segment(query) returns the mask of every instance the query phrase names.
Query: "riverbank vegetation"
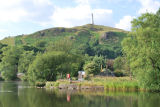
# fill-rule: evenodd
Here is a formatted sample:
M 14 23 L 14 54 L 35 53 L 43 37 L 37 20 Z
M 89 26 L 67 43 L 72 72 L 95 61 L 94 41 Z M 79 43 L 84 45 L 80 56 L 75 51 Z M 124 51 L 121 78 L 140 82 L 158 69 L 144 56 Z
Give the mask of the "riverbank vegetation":
M 98 90 L 100 88 L 111 91 L 139 91 L 144 90 L 143 88 L 138 85 L 138 81 L 134 79 L 132 80 L 128 77 L 92 77 L 88 80 L 83 81 L 79 82 L 77 81 L 61 80 L 57 80 L 56 82 L 46 82 L 46 88 L 62 88 L 59 86 L 65 85 L 63 86 L 68 85 L 76 85 L 78 90 L 85 89 L 89 89 L 94 90 L 94 89 Z M 65 89 L 67 88 L 65 87 L 64 87 Z

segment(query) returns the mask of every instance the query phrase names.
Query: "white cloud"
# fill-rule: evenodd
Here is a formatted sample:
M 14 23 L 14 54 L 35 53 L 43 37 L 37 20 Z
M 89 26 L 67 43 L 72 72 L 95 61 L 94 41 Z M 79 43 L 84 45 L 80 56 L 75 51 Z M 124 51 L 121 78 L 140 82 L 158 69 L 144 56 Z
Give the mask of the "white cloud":
M 123 29 L 128 31 L 131 30 L 131 21 L 132 21 L 134 17 L 127 15 L 129 16 L 125 16 L 121 19 L 120 19 L 119 23 L 118 23 L 114 26 L 117 28 Z
M 50 13 L 51 7 L 53 8 L 52 2 L 49 0 L 0 0 L 0 13 L 1 17 L 0 18 L 0 22 L 16 22 L 28 20 L 31 21 L 40 21 L 38 20 L 42 21 L 40 16 L 44 15 L 48 14 L 48 10 Z
M 10 21 L 11 21 L 15 22 L 21 19 L 21 18 L 26 16 L 27 14 L 27 13 L 23 8 L 23 7 L 19 5 L 22 3 L 22 0 L 0 0 L 0 16 L 1 14 L 0 21 L 2 22 L 7 21 L 5 22 Z
M 6 29 L 0 29 L 0 33 L 3 33 L 9 31 Z
M 20 20 L 24 17 L 28 15 L 27 11 L 26 11 L 22 8 L 17 8 L 13 9 L 9 10 L 11 9 L 1 10 L 0 9 L 1 18 L 0 16 L 0 21 L 3 21 L 8 22 L 6 21 L 16 22 Z
M 73 0 L 76 2 L 82 4 L 88 4 L 92 2 L 95 2 L 97 0 Z
M 147 13 L 145 12 L 150 12 L 154 13 L 159 9 L 160 5 L 160 1 L 154 0 L 144 0 L 146 1 L 142 0 L 137 0 L 139 3 L 140 1 L 141 7 L 138 11 L 138 14 Z M 131 21 L 136 17 L 129 16 L 131 15 L 127 15 L 125 16 L 121 19 L 120 19 L 119 23 L 115 24 L 115 27 L 118 28 L 126 30 L 131 30 Z
M 23 1 L 21 0 L 0 0 L 0 9 L 4 8 L 8 8 L 13 7 L 18 5 Z
M 139 10 L 138 12 L 139 14 L 147 12 L 153 12 L 154 13 L 159 9 L 160 5 L 160 1 L 154 0 L 144 0 L 146 1 L 142 0 L 138 0 L 141 4 L 142 6 Z
M 49 0 L 31 0 L 35 5 L 39 5 L 43 6 L 44 5 L 52 5 L 52 2 Z
M 51 15 L 52 24 L 57 27 L 62 27 L 60 26 L 67 27 L 71 27 L 79 25 L 83 25 L 86 24 L 91 23 L 91 13 L 95 14 L 94 15 L 95 24 L 103 24 L 108 22 L 109 24 L 110 22 L 110 21 L 112 14 L 112 10 L 106 9 L 93 9 L 89 6 L 91 5 L 86 4 L 84 5 L 80 4 L 75 7 L 71 7 L 65 8 L 56 7 L 54 12 L 53 13 L 52 17 Z

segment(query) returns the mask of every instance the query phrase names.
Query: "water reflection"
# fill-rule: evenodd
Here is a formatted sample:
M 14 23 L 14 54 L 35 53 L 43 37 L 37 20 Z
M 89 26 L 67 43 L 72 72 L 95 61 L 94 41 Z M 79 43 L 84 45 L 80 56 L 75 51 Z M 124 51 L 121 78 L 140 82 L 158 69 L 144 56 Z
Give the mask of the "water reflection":
M 1 82 L 0 85 L 0 107 L 156 107 L 160 105 L 160 94 L 158 93 L 152 93 L 124 92 L 114 92 L 94 91 L 86 91 L 88 90 L 82 91 L 84 90 L 78 91 L 69 91 L 63 90 L 43 89 L 39 89 L 28 87 L 26 84 L 17 82 Z

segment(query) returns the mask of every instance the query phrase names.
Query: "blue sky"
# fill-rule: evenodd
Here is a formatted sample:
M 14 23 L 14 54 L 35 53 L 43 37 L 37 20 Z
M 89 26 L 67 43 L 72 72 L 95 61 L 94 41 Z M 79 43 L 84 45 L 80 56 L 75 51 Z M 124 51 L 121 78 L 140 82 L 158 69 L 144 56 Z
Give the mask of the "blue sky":
M 94 15 L 95 24 L 109 26 L 119 28 L 126 30 L 130 30 L 131 26 L 130 21 L 134 18 L 138 17 L 141 14 L 146 12 L 151 12 L 155 13 L 158 9 L 160 6 L 160 0 L 0 0 L 0 39 L 2 39 L 9 36 L 14 36 L 24 34 L 29 34 L 35 32 L 39 30 L 45 29 L 53 27 L 69 27 L 78 26 L 86 24 L 91 23 L 91 13 L 95 14 Z

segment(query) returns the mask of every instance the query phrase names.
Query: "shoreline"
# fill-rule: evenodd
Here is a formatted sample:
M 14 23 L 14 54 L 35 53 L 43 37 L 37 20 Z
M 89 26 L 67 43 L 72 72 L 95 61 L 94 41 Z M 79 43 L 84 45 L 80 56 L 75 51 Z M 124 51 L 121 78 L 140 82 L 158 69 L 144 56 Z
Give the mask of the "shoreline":
M 59 89 L 74 90 L 100 90 L 117 91 L 147 91 L 146 89 L 142 88 L 139 86 L 137 81 L 135 80 L 131 80 L 127 77 L 94 77 L 90 80 L 85 80 L 80 82 L 76 81 L 78 82 L 71 81 L 71 82 L 67 80 L 58 80 L 54 82 L 52 81 L 49 82 L 49 81 L 45 83 L 45 88 L 55 89 Z

